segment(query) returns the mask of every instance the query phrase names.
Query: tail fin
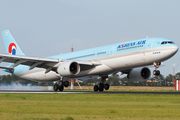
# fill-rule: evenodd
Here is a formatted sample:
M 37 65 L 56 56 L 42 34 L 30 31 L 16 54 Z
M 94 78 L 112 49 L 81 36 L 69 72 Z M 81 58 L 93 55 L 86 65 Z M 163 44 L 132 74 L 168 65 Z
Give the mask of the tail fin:
M 21 55 L 25 56 L 25 55 L 20 48 L 15 40 L 11 34 L 9 30 L 4 30 L 6 31 L 2 31 L 3 40 L 4 40 L 5 47 L 7 54 L 16 55 Z

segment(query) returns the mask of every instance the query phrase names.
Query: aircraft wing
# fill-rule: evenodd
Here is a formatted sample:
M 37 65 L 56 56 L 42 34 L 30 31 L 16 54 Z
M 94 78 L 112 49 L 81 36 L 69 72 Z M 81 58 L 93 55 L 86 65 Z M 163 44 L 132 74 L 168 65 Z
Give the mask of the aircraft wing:
M 0 67 L 1 68 L 6 68 L 4 69 L 8 68 L 7 69 L 13 68 L 21 64 L 21 65 L 25 65 L 30 66 L 30 70 L 36 67 L 43 68 L 44 68 L 48 71 L 45 72 L 49 72 L 50 70 L 57 69 L 61 63 L 71 61 L 73 60 L 67 60 L 51 58 L 44 58 L 34 57 L 22 56 L 14 55 L 0 54 L 0 63 L 3 62 L 14 63 L 10 68 L 4 67 Z M 73 61 L 75 62 L 79 63 L 77 64 L 86 65 L 93 66 L 100 65 L 100 63 L 99 62 L 87 61 Z

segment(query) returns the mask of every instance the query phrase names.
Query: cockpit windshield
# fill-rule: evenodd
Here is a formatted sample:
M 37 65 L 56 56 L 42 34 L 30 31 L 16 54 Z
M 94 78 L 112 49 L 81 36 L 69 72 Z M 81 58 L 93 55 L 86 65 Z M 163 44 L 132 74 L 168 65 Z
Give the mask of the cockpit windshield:
M 164 41 L 160 44 L 176 44 L 174 42 L 170 41 Z

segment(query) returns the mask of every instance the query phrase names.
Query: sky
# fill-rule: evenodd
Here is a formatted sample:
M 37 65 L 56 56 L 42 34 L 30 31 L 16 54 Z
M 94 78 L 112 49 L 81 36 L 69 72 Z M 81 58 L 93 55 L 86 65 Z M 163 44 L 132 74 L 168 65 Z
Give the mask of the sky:
M 45 57 L 70 52 L 72 45 L 75 51 L 117 43 L 148 37 L 164 37 L 172 40 L 180 47 L 180 39 L 179 35 L 180 31 L 180 0 L 0 0 L 0 31 L 9 30 L 16 40 L 18 44 L 27 56 Z M 160 68 L 161 74 L 165 75 L 172 74 L 174 64 L 176 71 L 180 70 L 179 51 L 174 57 L 164 62 L 165 66 Z M 0 53 L 6 53 L 2 37 L 2 34 L 0 37 Z M 0 69 L 0 75 L 7 74 Z M 7 65 L 2 63 L 0 65 Z M 152 71 L 154 68 L 151 68 Z

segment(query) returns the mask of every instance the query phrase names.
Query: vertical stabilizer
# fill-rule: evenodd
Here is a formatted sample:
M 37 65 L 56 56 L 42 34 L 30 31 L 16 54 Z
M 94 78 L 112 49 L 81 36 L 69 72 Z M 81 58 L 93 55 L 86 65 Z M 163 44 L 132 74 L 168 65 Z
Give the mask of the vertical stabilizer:
M 6 31 L 2 31 L 3 40 L 5 45 L 6 52 L 7 54 L 16 55 L 25 55 L 20 48 L 15 40 L 11 34 L 9 30 L 4 30 Z

